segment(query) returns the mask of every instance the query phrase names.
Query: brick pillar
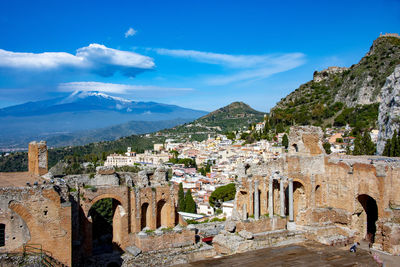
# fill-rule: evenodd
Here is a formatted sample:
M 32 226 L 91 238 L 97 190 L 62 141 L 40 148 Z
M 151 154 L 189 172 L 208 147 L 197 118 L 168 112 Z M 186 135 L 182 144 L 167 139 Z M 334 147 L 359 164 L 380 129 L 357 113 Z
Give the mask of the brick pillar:
M 40 176 L 46 174 L 48 171 L 48 153 L 47 146 L 45 141 L 42 141 L 38 142 L 34 141 L 29 143 L 28 154 L 28 169 L 29 173 L 36 176 Z

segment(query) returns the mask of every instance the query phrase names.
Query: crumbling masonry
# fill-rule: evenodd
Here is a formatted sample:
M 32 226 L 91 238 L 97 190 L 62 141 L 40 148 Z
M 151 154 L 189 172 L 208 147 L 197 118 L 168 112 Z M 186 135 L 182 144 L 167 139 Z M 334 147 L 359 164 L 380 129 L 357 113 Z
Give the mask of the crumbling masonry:
M 285 157 L 254 165 L 243 166 L 241 170 L 241 180 L 236 196 L 236 217 L 245 220 L 249 215 L 257 220 L 261 214 L 279 220 L 283 219 L 287 220 L 286 229 L 291 230 L 305 230 L 309 233 L 308 238 L 327 244 L 334 245 L 337 241 L 348 243 L 364 239 L 372 243 L 374 247 L 396 255 L 400 255 L 400 193 L 400 159 L 371 156 L 366 156 L 326 155 L 322 147 L 322 130 L 317 127 L 291 127 L 289 139 L 289 151 Z
M 223 233 L 216 235 L 213 246 L 217 252 L 230 253 L 244 251 L 291 240 L 309 239 L 328 244 L 345 244 L 363 239 L 370 241 L 376 248 L 396 255 L 400 254 L 400 165 L 399 159 L 370 156 L 350 156 L 326 155 L 321 145 L 322 131 L 316 127 L 292 127 L 289 138 L 289 152 L 281 158 L 253 165 L 245 165 L 240 168 L 233 217 L 229 232 L 236 231 L 239 235 Z M 144 170 L 137 173 L 117 173 L 111 168 L 99 167 L 95 176 L 91 178 L 87 175 L 74 175 L 53 180 L 40 178 L 47 172 L 47 151 L 45 142 L 29 144 L 29 172 L 17 173 L 0 173 L 0 253 L 11 252 L 22 252 L 25 244 L 37 244 L 52 257 L 67 266 L 78 266 L 94 253 L 93 219 L 90 208 L 101 199 L 112 199 L 113 212 L 112 243 L 123 251 L 129 251 L 133 256 L 138 251 L 151 251 L 169 248 L 184 247 L 195 243 L 195 232 L 180 226 L 186 224 L 177 213 L 177 186 L 168 183 L 166 169 Z M 250 240 L 254 234 L 258 237 Z

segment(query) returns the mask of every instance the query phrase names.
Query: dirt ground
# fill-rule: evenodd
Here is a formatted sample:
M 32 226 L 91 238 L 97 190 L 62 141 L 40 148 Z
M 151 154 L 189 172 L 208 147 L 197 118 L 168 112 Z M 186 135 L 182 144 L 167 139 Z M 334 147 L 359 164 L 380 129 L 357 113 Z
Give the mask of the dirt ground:
M 44 180 L 41 177 L 35 176 L 27 172 L 0 172 L 0 187 L 21 187 L 25 186 L 28 181 L 32 186 L 36 181 L 40 183 Z
M 358 249 L 356 253 L 350 253 L 348 248 L 339 248 L 327 246 L 317 243 L 305 242 L 307 243 L 285 246 L 281 247 L 261 249 L 244 253 L 190 263 L 181 266 L 202 267 L 219 266 L 234 267 L 238 266 L 242 267 L 247 266 L 255 267 L 264 266 L 335 266 L 339 267 L 350 266 L 381 266 L 373 258 L 369 251 L 361 249 Z M 397 265 L 388 265 L 385 260 L 385 267 Z M 397 266 L 400 266 L 400 261 L 399 261 Z M 384 259 L 380 257 L 382 261 Z

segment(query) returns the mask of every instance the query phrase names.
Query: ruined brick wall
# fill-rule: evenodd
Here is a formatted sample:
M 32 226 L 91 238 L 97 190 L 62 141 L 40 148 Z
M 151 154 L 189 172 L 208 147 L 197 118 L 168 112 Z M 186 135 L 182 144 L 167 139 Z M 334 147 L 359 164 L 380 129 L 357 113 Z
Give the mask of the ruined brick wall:
M 172 186 L 164 185 L 166 186 L 135 188 L 132 192 L 131 203 L 132 207 L 135 207 L 132 216 L 132 226 L 131 231 L 134 233 L 138 233 L 144 228 L 154 230 L 162 226 L 166 228 L 173 227 L 178 224 L 177 203 L 177 195 L 178 189 L 176 185 L 170 185 Z
M 33 244 L 40 244 L 44 250 L 50 252 L 55 259 L 69 266 L 71 265 L 71 255 L 72 257 L 71 246 L 72 242 L 71 237 L 72 228 L 71 227 L 71 207 L 69 202 L 62 202 L 58 193 L 50 186 L 44 187 L 42 188 L 4 188 L 0 189 L 0 203 L 2 211 L 2 215 L 0 221 L 6 225 L 6 231 L 7 235 L 6 246 L 0 249 L 7 252 L 16 251 L 22 251 L 24 243 Z
M 0 224 L 5 224 L 5 246 L 0 247 L 0 253 L 16 251 L 21 250 L 23 244 L 28 242 L 31 238 L 30 233 L 25 221 L 21 217 L 20 215 L 13 210 L 9 208 L 9 202 L 15 200 L 21 200 L 22 198 L 20 192 L 14 189 L 2 188 L 0 191 Z
M 48 155 L 47 146 L 45 141 L 35 142 L 35 141 L 29 143 L 28 154 L 28 170 L 31 174 L 39 176 L 46 174 L 48 171 Z
M 185 229 L 179 232 L 171 231 L 159 235 L 155 234 L 142 236 L 135 235 L 134 240 L 134 244 L 144 252 L 150 251 L 154 251 L 169 248 L 174 248 L 192 245 L 195 243 L 195 235 L 193 231 Z
M 240 221 L 236 223 L 236 232 L 241 232 L 239 231 L 245 230 L 254 233 L 258 233 L 276 230 L 281 229 L 285 229 L 286 227 L 286 218 L 274 217 L 273 219 L 265 218 L 255 221 Z
M 254 181 L 259 180 L 260 200 L 260 214 L 266 214 L 268 205 L 268 189 L 269 177 L 276 169 L 282 175 L 293 179 L 294 191 L 294 214 L 296 225 L 310 225 L 331 223 L 345 228 L 353 234 L 353 238 L 360 240 L 367 236 L 367 211 L 362 199 L 370 198 L 372 202 L 376 202 L 377 210 L 375 241 L 374 247 L 396 254 L 400 254 L 400 193 L 400 161 L 393 159 L 384 159 L 372 156 L 326 156 L 321 143 L 322 131 L 317 127 L 292 127 L 289 137 L 290 144 L 289 153 L 278 160 L 248 166 L 243 169 L 241 180 L 237 188 L 235 209 L 241 215 L 243 206 L 246 203 L 248 215 L 254 215 Z M 274 214 L 279 214 L 279 183 L 274 182 L 273 190 L 274 198 Z

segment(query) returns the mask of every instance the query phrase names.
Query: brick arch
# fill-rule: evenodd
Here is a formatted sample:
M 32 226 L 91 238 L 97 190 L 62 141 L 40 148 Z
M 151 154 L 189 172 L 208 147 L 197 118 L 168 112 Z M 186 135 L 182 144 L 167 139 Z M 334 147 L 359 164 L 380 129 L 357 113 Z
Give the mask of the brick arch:
M 32 215 L 20 202 L 12 200 L 13 201 L 10 201 L 8 205 L 10 209 L 20 216 L 27 226 L 29 231 L 30 232 L 35 223 Z
M 86 206 L 87 207 L 85 213 L 86 217 L 90 216 L 89 215 L 89 212 L 92 206 L 98 201 L 102 199 L 110 198 L 113 199 L 117 200 L 122 207 L 126 210 L 127 210 L 123 205 L 124 203 L 121 197 L 117 195 L 113 194 L 105 193 L 106 194 L 101 194 L 92 199 Z
M 28 237 L 25 242 L 29 242 L 32 238 L 32 234 L 34 234 L 31 229 L 34 229 L 36 225 L 33 217 L 29 211 L 20 203 L 16 201 L 12 200 L 13 201 L 10 201 L 8 205 L 11 210 L 18 216 L 19 216 L 22 221 L 28 232 Z M 3 223 L 7 224 L 7 221 Z

